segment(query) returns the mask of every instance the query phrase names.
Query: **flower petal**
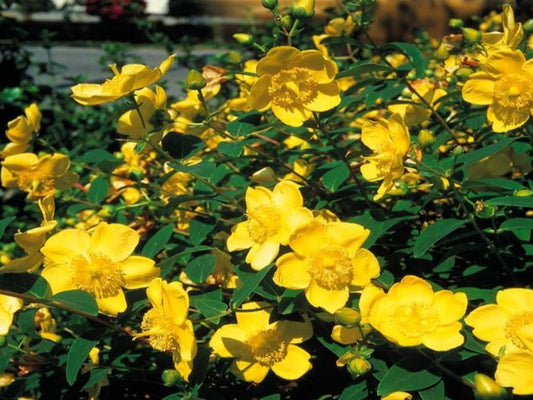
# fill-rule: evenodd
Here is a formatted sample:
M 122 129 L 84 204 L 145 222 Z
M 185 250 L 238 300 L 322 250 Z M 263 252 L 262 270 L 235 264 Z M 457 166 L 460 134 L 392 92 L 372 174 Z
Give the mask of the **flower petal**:
M 282 255 L 277 261 L 275 266 L 277 267 L 272 280 L 279 286 L 291 289 L 304 289 L 308 287 L 311 281 L 311 277 L 307 271 L 307 268 L 305 262 L 305 258 L 296 254 L 293 252 Z
M 269 372 L 269 368 L 258 363 L 255 363 L 242 360 L 235 360 L 230 367 L 230 371 L 238 377 L 243 380 L 247 382 L 261 383 Z
M 269 321 L 271 312 L 268 302 L 249 302 L 242 305 L 243 310 L 254 310 L 252 311 L 248 311 L 236 312 L 236 317 L 239 327 L 246 332 L 255 332 L 259 330 L 266 330 L 270 323 Z
M 268 240 L 266 242 L 259 244 L 254 244 L 249 251 L 247 255 L 245 260 L 249 263 L 254 270 L 258 271 L 265 267 L 274 261 L 279 252 L 280 243 Z
M 460 322 L 456 322 L 446 326 L 440 326 L 435 329 L 432 333 L 425 335 L 422 341 L 422 344 L 431 349 L 437 351 L 446 351 L 458 347 L 464 343 L 464 338 L 459 332 L 462 326 Z
M 380 268 L 379 263 L 377 259 L 372 252 L 366 249 L 359 249 L 356 254 L 352 261 L 353 269 L 353 273 L 352 280 L 350 284 L 354 286 L 361 287 L 367 286 L 373 278 L 377 278 L 380 273 Z
M 230 252 L 240 250 L 246 249 L 252 247 L 255 243 L 251 238 L 247 229 L 248 221 L 244 221 L 239 223 L 233 227 L 232 232 L 228 238 L 226 244 L 227 248 Z
M 312 365 L 309 361 L 311 356 L 308 352 L 295 345 L 289 344 L 287 348 L 287 354 L 285 358 L 271 367 L 272 371 L 281 378 L 289 380 L 294 380 L 299 378 L 311 369 Z
M 350 328 L 339 325 L 335 325 L 332 330 L 331 337 L 335 341 L 344 345 L 347 345 L 355 343 L 358 341 L 362 340 L 361 327 L 354 327 Z
M 90 247 L 90 237 L 87 232 L 79 229 L 66 229 L 55 234 L 49 238 L 41 249 L 41 252 L 54 263 L 59 264 L 67 264 L 75 257 L 80 257 L 89 258 L 88 251 Z
M 345 305 L 349 297 L 349 291 L 347 287 L 339 290 L 331 290 L 320 287 L 313 279 L 305 292 L 308 300 L 310 304 L 316 307 L 320 307 L 331 313 L 333 313 Z
M 519 395 L 524 395 L 533 394 L 533 374 L 530 373 L 533 369 L 533 353 L 524 351 L 518 351 L 504 355 L 500 360 L 499 360 L 495 374 L 495 379 L 498 384 L 505 387 L 513 387 L 513 393 Z
M 340 103 L 341 99 L 339 93 L 339 89 L 335 82 L 327 83 L 318 86 L 316 95 L 308 102 L 303 105 L 310 110 L 317 112 L 321 112 L 329 110 L 335 107 Z
M 213 335 L 210 340 L 209 345 L 213 349 L 214 353 L 221 357 L 228 358 L 232 357 L 239 358 L 249 358 L 249 351 L 247 350 L 246 339 L 246 333 L 236 324 L 228 324 L 220 327 Z
M 41 275 L 49 284 L 53 295 L 54 294 L 65 291 L 71 290 L 78 289 L 73 281 L 70 272 L 66 266 L 59 264 L 54 264 L 46 267 L 42 270 Z
M 467 296 L 462 292 L 454 293 L 448 290 L 442 290 L 435 293 L 433 302 L 433 306 L 439 316 L 439 320 L 442 325 L 452 324 L 460 319 L 464 316 L 468 303 Z
M 119 289 L 116 295 L 112 296 L 99 298 L 97 296 L 96 301 L 100 312 L 106 315 L 111 316 L 117 316 L 121 312 L 125 311 L 127 307 L 126 299 L 123 290 Z
M 303 125 L 303 122 L 311 118 L 312 116 L 312 112 L 300 104 L 296 104 L 291 108 L 287 108 L 273 103 L 271 107 L 274 114 L 279 120 L 287 125 L 294 127 L 299 127 Z
M 148 286 L 153 279 L 158 277 L 160 273 L 160 269 L 155 266 L 155 262 L 147 257 L 137 256 L 130 256 L 119 264 L 125 282 L 124 287 L 128 289 L 135 289 Z
M 101 222 L 95 229 L 91 238 L 91 249 L 104 255 L 114 262 L 121 262 L 131 255 L 135 249 L 139 241 L 139 234 L 131 228 L 125 225 L 115 223 L 109 224 L 105 222 Z
M 501 340 L 505 339 L 505 334 L 504 327 L 514 311 L 508 310 L 496 304 L 487 304 L 479 307 L 472 311 L 465 319 L 465 323 L 473 328 L 473 334 L 481 340 L 490 342 L 496 340 Z
M 462 96 L 464 100 L 472 104 L 481 105 L 489 105 L 493 103 L 493 99 L 495 84 L 496 81 L 490 77 L 486 72 L 478 72 L 471 75 L 467 82 L 464 85 L 462 91 Z
M 533 308 L 533 289 L 515 288 L 511 288 L 498 291 L 497 296 L 496 295 L 497 304 L 506 310 L 510 312 L 518 313 L 523 311 L 524 312 L 530 312 Z

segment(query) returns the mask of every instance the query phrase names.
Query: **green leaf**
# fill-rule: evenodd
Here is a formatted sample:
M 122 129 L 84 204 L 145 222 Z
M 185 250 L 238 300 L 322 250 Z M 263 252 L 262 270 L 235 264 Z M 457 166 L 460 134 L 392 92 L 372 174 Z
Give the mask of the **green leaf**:
M 202 161 L 202 162 L 194 164 L 189 165 L 185 165 L 179 164 L 174 163 L 170 165 L 174 170 L 189 173 L 193 175 L 208 179 L 210 179 L 216 169 L 216 165 L 212 162 L 208 161 Z
M 515 181 L 509 179 L 499 178 L 486 178 L 488 179 L 473 180 L 469 180 L 464 183 L 465 186 L 478 186 L 480 185 L 485 186 L 489 186 L 501 188 L 509 190 L 519 190 L 524 189 L 523 185 Z
M 414 247 L 414 257 L 419 258 L 424 254 L 438 241 L 464 225 L 467 221 L 463 220 L 449 218 L 437 221 L 426 228 L 416 240 Z
M 168 132 L 161 141 L 161 145 L 165 151 L 169 153 L 173 158 L 180 159 L 186 159 L 197 153 L 205 147 L 204 143 L 199 137 L 192 135 L 174 132 Z
M 469 301 L 482 300 L 486 303 L 496 303 L 496 295 L 497 289 L 485 289 L 474 287 L 458 287 L 453 289 L 455 292 L 459 291 L 465 293 L 467 296 Z
M 232 307 L 235 308 L 239 307 L 257 287 L 263 279 L 273 267 L 273 264 L 271 264 L 257 272 L 249 273 L 243 272 L 240 268 L 236 268 L 236 271 L 239 277 L 244 283 L 244 285 L 234 290 L 234 294 L 232 300 Z
M 395 70 L 389 66 L 384 64 L 380 64 L 366 63 L 344 70 L 340 72 L 336 75 L 336 79 L 352 76 L 354 77 L 358 77 L 362 74 L 370 72 L 385 72 L 387 74 Z
M 13 217 L 7 217 L 0 220 L 0 238 L 3 236 L 5 229 L 16 217 L 12 216 Z
M 111 369 L 107 368 L 92 368 L 89 373 L 89 379 L 87 383 L 83 386 L 81 390 L 85 390 L 90 387 L 100 382 L 107 377 L 107 376 L 111 371 Z
M 213 218 L 196 217 L 190 220 L 189 227 L 189 232 L 191 243 L 194 245 L 198 245 L 202 243 L 206 239 L 208 234 L 215 228 L 216 222 L 217 221 Z
M 412 357 L 403 359 L 389 369 L 377 387 L 378 395 L 383 396 L 396 391 L 416 391 L 427 388 L 436 384 L 441 380 L 440 372 L 431 366 L 428 362 L 419 358 Z
M 422 400 L 427 400 L 444 399 L 446 398 L 445 393 L 445 388 L 444 381 L 441 380 L 436 384 L 432 386 L 425 389 L 419 391 L 419 394 Z
M 470 152 L 464 153 L 457 157 L 456 162 L 456 167 L 464 168 L 479 161 L 496 153 L 501 150 L 507 148 L 514 141 L 518 138 L 508 138 L 500 140 L 500 141 Z
M 144 257 L 152 258 L 164 249 L 172 235 L 174 229 L 174 225 L 166 225 L 154 234 L 150 238 L 143 247 L 141 253 Z
M 216 264 L 216 257 L 212 254 L 206 254 L 195 258 L 191 261 L 188 264 L 185 268 L 185 272 L 190 279 L 194 282 L 199 284 L 204 283 L 208 276 L 213 270 Z
M 322 177 L 322 181 L 324 185 L 329 191 L 334 192 L 340 187 L 340 185 L 348 179 L 350 173 L 348 167 L 344 163 L 340 163 L 339 165 L 331 169 L 325 173 Z
M 226 130 L 233 136 L 244 136 L 249 134 L 259 129 L 259 125 L 261 118 L 262 114 L 256 111 L 252 111 L 247 113 L 235 120 L 231 122 L 226 125 Z
M 24 273 L 8 273 L 0 275 L 0 289 L 17 292 L 42 299 L 49 297 L 51 293 L 51 291 L 47 281 L 40 276 L 34 274 Z
M 318 341 L 326 348 L 329 350 L 338 357 L 340 357 L 346 353 L 347 351 L 347 347 L 339 344 L 339 343 L 333 341 L 329 341 L 325 339 L 325 338 L 321 336 L 317 336 Z
M 109 189 L 109 185 L 108 180 L 104 177 L 100 176 L 91 182 L 89 190 L 87 196 L 88 200 L 94 203 L 99 203 L 104 200 L 107 195 Z
M 96 345 L 97 341 L 89 340 L 85 339 L 81 337 L 77 337 L 71 345 L 67 355 L 66 368 L 66 378 L 69 385 L 72 386 L 76 380 L 77 375 L 82 365 L 87 358 L 91 349 Z
M 492 198 L 484 202 L 488 205 L 495 206 L 509 206 L 522 207 L 533 208 L 533 197 L 506 196 Z
M 17 352 L 16 348 L 7 347 L 3 347 L 1 348 L 0 349 L 0 373 L 3 373 L 9 364 L 12 355 Z
M 382 47 L 383 50 L 396 50 L 406 55 L 415 69 L 416 73 L 416 78 L 421 79 L 425 77 L 425 71 L 427 66 L 427 62 L 423 55 L 417 46 L 409 43 L 399 42 L 393 42 L 389 43 Z
M 94 297 L 90 294 L 84 291 L 80 290 L 70 290 L 68 291 L 60 292 L 51 297 L 51 300 L 62 304 L 79 311 L 95 316 L 98 314 L 98 306 Z
M 200 313 L 209 318 L 221 315 L 227 310 L 226 304 L 222 302 L 222 293 L 221 289 L 214 290 L 196 295 L 192 295 L 189 297 L 192 306 L 197 309 Z M 220 318 L 216 318 L 211 321 L 216 324 L 220 321 Z
M 367 382 L 368 381 L 364 380 L 357 383 L 346 387 L 340 395 L 338 400 L 359 400 L 368 398 L 368 393 Z
M 241 155 L 243 148 L 245 144 L 244 142 L 220 142 L 217 146 L 217 150 L 221 153 L 230 157 L 238 157 Z
M 281 398 L 280 394 L 274 394 L 264 397 L 263 397 L 259 400 L 280 400 Z

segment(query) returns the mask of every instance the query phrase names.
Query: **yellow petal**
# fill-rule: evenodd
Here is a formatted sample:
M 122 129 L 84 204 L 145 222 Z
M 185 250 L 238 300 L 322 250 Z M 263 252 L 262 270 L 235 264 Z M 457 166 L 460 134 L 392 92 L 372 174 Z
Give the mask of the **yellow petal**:
M 459 332 L 462 326 L 460 322 L 457 322 L 449 325 L 437 327 L 434 331 L 429 334 L 424 335 L 422 342 L 426 347 L 436 351 L 446 351 L 461 346 L 464 342 L 464 337 Z
M 239 223 L 232 228 L 232 232 L 229 237 L 228 236 L 226 246 L 230 252 L 239 250 L 243 250 L 252 247 L 255 243 L 251 238 L 248 232 L 247 225 L 248 227 L 248 220 L 243 222 Z
M 123 290 L 119 289 L 116 295 L 107 297 L 96 298 L 97 305 L 98 303 L 99 312 L 109 316 L 117 316 L 121 312 L 125 311 L 127 307 L 126 299 Z
M 49 157 L 44 157 L 40 159 L 40 164 L 39 168 L 40 172 L 48 176 L 57 177 L 63 175 L 70 167 L 70 160 L 68 156 L 60 153 L 56 153 Z
M 272 201 L 283 211 L 285 210 L 298 208 L 303 206 L 303 198 L 300 192 L 299 187 L 296 183 L 289 181 L 282 181 L 275 186 L 272 193 Z
M 245 260 L 249 263 L 254 270 L 258 271 L 265 267 L 274 261 L 279 252 L 280 243 L 268 240 L 266 242 L 259 244 L 254 244 L 249 251 L 247 255 Z
M 370 231 L 359 224 L 344 222 L 331 222 L 325 225 L 326 238 L 326 242 L 318 242 L 322 245 L 326 243 L 338 246 L 345 248 L 347 252 L 354 254 L 362 245 L 369 235 Z
M 285 320 L 281 320 L 283 321 L 278 321 L 273 324 L 275 330 L 281 333 L 282 337 L 287 340 L 291 343 L 301 343 L 306 340 L 311 338 L 313 334 L 313 329 L 312 325 L 308 320 L 305 322 L 301 322 Z
M 401 115 L 397 114 L 393 114 L 390 118 L 388 122 L 388 129 L 391 140 L 393 145 L 395 149 L 395 153 L 402 156 L 406 154 L 410 146 L 410 138 L 408 130 L 405 124 Z
M 368 318 L 372 307 L 376 300 L 386 295 L 382 289 L 372 284 L 368 284 L 362 291 L 359 303 L 359 310 L 361 313 L 361 324 L 368 323 Z
M 91 249 L 105 256 L 114 262 L 120 262 L 126 259 L 135 249 L 139 241 L 139 234 L 131 228 L 125 225 L 115 223 L 109 224 L 105 222 L 101 222 L 95 229 L 91 238 Z
M 530 312 L 533 308 L 533 289 L 515 288 L 508 289 L 500 290 L 497 294 L 496 298 L 497 304 L 509 312 L 513 312 L 517 313 L 522 311 L 526 312 Z
M 153 279 L 158 277 L 160 273 L 160 269 L 155 266 L 155 262 L 147 257 L 137 256 L 130 256 L 119 264 L 125 282 L 124 287 L 128 289 L 135 289 L 148 286 Z
M 71 274 L 68 268 L 63 265 L 58 264 L 52 265 L 46 267 L 42 270 L 41 275 L 49 284 L 53 295 L 54 294 L 65 291 L 71 290 L 78 289 L 74 282 L 72 281 Z
M 362 340 L 361 327 L 353 327 L 349 328 L 339 325 L 334 325 L 331 335 L 331 338 L 340 344 L 347 345 L 355 343 L 358 341 Z
M 254 310 L 250 311 L 236 312 L 236 317 L 239 327 L 246 332 L 255 332 L 259 330 L 266 330 L 269 325 L 269 321 L 271 312 L 271 308 L 268 308 L 270 303 L 262 302 L 249 302 L 242 305 L 243 310 Z
M 185 320 L 183 324 L 177 326 L 173 328 L 173 333 L 177 339 L 179 345 L 180 359 L 187 361 L 192 361 L 196 355 L 197 351 L 197 345 L 194 333 L 192 322 L 189 320 Z
M 235 360 L 230 367 L 230 371 L 238 377 L 243 380 L 247 382 L 261 383 L 269 372 L 269 368 L 258 363 L 255 363 L 242 360 Z
M 380 273 L 380 268 L 379 263 L 377 259 L 372 252 L 366 249 L 359 249 L 355 256 L 352 260 L 353 270 L 353 275 L 352 280 L 350 284 L 359 287 L 363 287 L 369 284 L 371 280 L 378 277 Z
M 272 192 L 264 187 L 260 186 L 255 188 L 248 187 L 246 193 L 245 198 L 247 209 L 249 212 L 255 209 L 266 206 L 270 206 L 272 202 Z
M 489 105 L 493 103 L 494 89 L 496 81 L 490 77 L 491 76 L 484 72 L 478 72 L 471 75 L 468 81 L 464 85 L 462 91 L 462 96 L 464 100 L 470 103 L 478 105 Z
M 412 275 L 406 275 L 400 282 L 393 285 L 390 289 L 388 295 L 391 298 L 395 298 L 399 300 L 412 299 L 416 298 L 418 303 L 432 304 L 434 294 L 430 284 L 422 279 Z
M 276 265 L 277 268 L 272 280 L 279 286 L 291 289 L 304 289 L 308 287 L 312 278 L 307 271 L 305 260 L 305 258 L 294 253 L 288 253 L 283 255 L 277 260 Z
M 533 374 L 530 373 L 533 369 L 533 352 L 518 351 L 504 355 L 500 360 L 499 360 L 495 374 L 495 379 L 498 384 L 505 387 L 513 387 L 513 393 L 517 395 L 528 395 L 533 394 Z
M 382 397 L 381 400 L 411 400 L 413 396 L 408 393 L 401 391 L 396 391 L 398 392 L 394 392 Z
M 296 59 L 293 65 L 296 67 L 300 67 L 307 70 L 313 81 L 319 84 L 329 83 L 333 81 L 338 71 L 338 67 L 335 62 L 318 50 L 304 50 Z
M 236 324 L 228 324 L 220 327 L 213 335 L 210 340 L 209 345 L 213 350 L 215 354 L 221 357 L 228 358 L 232 357 L 239 358 L 243 358 L 250 355 L 246 343 L 246 333 Z
M 369 162 L 360 166 L 360 171 L 365 180 L 372 182 L 382 180 L 384 177 L 383 172 L 382 170 L 378 168 L 377 164 L 372 162 Z
M 506 132 L 524 125 L 529 119 L 531 112 L 529 108 L 519 108 L 503 107 L 497 104 L 492 104 L 487 110 L 487 119 L 492 125 L 493 131 L 499 133 Z
M 310 354 L 296 345 L 289 344 L 287 348 L 287 355 L 283 360 L 273 365 L 271 368 L 274 373 L 283 379 L 292 380 L 298 379 L 312 368 L 310 361 Z
M 517 329 L 515 333 L 516 333 L 516 335 L 526 347 L 529 351 L 533 351 L 533 326 L 532 324 L 528 324 Z
M 271 75 L 264 75 L 257 79 L 257 80 L 252 87 L 248 96 L 248 103 L 250 107 L 255 109 L 259 111 L 264 111 L 270 107 L 271 103 L 271 97 L 268 91 L 271 84 Z
M 289 62 L 296 56 L 301 52 L 294 47 L 288 46 L 277 46 L 268 51 L 265 57 L 260 60 L 257 64 L 256 69 L 257 74 L 261 75 L 268 74 L 275 74 L 283 68 L 287 67 Z
M 340 290 L 330 290 L 320 287 L 313 279 L 305 292 L 308 300 L 310 304 L 316 307 L 320 307 L 331 313 L 333 313 L 345 305 L 349 297 L 349 292 L 347 287 Z
M 276 104 L 272 104 L 272 111 L 276 117 L 280 119 L 280 121 L 287 125 L 294 127 L 298 127 L 303 125 L 303 122 L 311 118 L 312 114 L 310 110 L 306 109 L 303 105 L 299 104 L 295 104 L 294 108 L 287 108 Z
M 89 258 L 88 251 L 90 247 L 90 242 L 91 238 L 87 232 L 79 229 L 66 229 L 52 236 L 46 241 L 45 245 L 41 248 L 41 252 L 54 263 L 61 264 L 67 264 L 74 258 L 80 256 L 85 258 Z
M 313 111 L 317 112 L 321 112 L 329 110 L 335 107 L 340 103 L 341 99 L 339 93 L 339 89 L 335 81 L 330 83 L 322 84 L 317 87 L 317 92 L 315 97 L 305 104 L 305 107 Z
M 320 250 L 320 249 L 327 241 L 326 230 L 323 224 L 316 220 L 311 220 L 309 223 L 301 227 L 289 240 L 289 245 L 298 255 L 311 257 Z
M 473 333 L 476 337 L 484 341 L 505 340 L 505 333 L 504 329 L 509 319 L 514 311 L 506 309 L 500 306 L 493 304 L 487 304 L 479 307 L 472 311 L 465 319 L 466 324 L 474 328 Z
M 463 317 L 468 304 L 468 299 L 464 293 L 453 293 L 448 290 L 442 290 L 435 293 L 433 302 L 433 306 L 439 316 L 440 323 L 444 325 L 454 323 Z
M 503 74 L 506 75 L 520 72 L 525 62 L 525 58 L 523 54 L 520 50 L 503 49 L 497 51 L 491 52 L 485 63 L 482 66 L 484 71 L 493 77 L 498 77 Z

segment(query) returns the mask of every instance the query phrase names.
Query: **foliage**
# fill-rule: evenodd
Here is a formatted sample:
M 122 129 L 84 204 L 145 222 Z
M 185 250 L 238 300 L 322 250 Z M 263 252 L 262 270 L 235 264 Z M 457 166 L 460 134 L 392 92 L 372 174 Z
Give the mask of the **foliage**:
M 51 85 L 38 87 L 24 77 L 1 91 L 0 105 L 19 108 L 7 123 L 2 156 L 0 285 L 0 394 L 2 398 L 87 398 L 177 398 L 489 399 L 533 394 L 530 371 L 533 366 L 533 293 L 530 283 L 533 255 L 531 241 L 533 197 L 531 112 L 533 104 L 530 22 L 517 23 L 510 5 L 485 19 L 479 29 L 463 27 L 460 20 L 451 21 L 452 34 L 434 40 L 421 33 L 413 43 L 395 42 L 377 46 L 368 34 L 374 1 L 344 2 L 323 27 L 311 20 L 314 1 L 299 0 L 285 11 L 273 0 L 262 0 L 274 19 L 265 29 L 236 34 L 236 48 L 205 61 L 182 57 L 190 69 L 182 94 L 167 94 L 162 81 L 178 58 L 172 55 L 155 67 L 130 62 L 124 46 L 107 44 L 105 63 L 112 62 L 107 81 L 93 84 L 87 76 L 72 78 L 72 97 Z M 53 79 L 60 67 L 51 61 L 41 69 Z

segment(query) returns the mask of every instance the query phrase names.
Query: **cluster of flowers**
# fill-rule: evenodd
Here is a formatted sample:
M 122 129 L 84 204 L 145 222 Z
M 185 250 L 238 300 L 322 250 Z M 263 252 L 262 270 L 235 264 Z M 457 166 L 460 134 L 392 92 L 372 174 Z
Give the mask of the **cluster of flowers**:
M 330 335 L 337 343 L 354 346 L 337 362 L 363 374 L 371 368 L 365 348 L 377 331 L 389 342 L 404 347 L 422 346 L 441 353 L 464 345 L 461 320 L 467 312 L 468 300 L 464 293 L 433 289 L 431 283 L 415 275 L 407 275 L 386 290 L 379 284 L 380 266 L 375 254 L 362 247 L 371 231 L 358 223 L 344 221 L 326 209 L 306 209 L 301 191 L 313 166 L 308 159 L 291 160 L 290 173 L 279 179 L 269 167 L 252 173 L 251 180 L 261 185 L 246 188 L 244 220 L 235 224 L 224 242 L 229 252 L 247 250 L 245 260 L 255 272 L 274 267 L 272 281 L 280 288 L 302 291 L 309 305 L 323 310 L 323 319 L 336 322 Z M 72 98 L 82 105 L 93 106 L 128 97 L 135 106 L 118 118 L 117 131 L 129 140 L 121 149 L 124 163 L 113 171 L 109 198 L 131 206 L 140 203 L 158 173 L 165 176 L 160 188 L 160 199 L 165 205 L 173 196 L 192 194 L 191 182 L 202 178 L 174 168 L 163 142 L 177 131 L 200 137 L 205 145 L 202 152 L 182 162 L 193 166 L 223 143 L 237 140 L 223 127 L 241 112 L 255 110 L 290 127 L 310 126 L 310 135 L 321 135 L 319 114 L 341 106 L 342 93 L 355 86 L 355 78 L 341 77 L 328 38 L 349 35 L 354 28 L 353 19 L 337 18 L 329 23 L 324 34 L 315 38 L 316 50 L 300 50 L 292 46 L 275 46 L 262 59 L 246 61 L 243 72 L 234 74 L 240 94 L 211 111 L 209 101 L 217 96 L 228 79 L 227 70 L 206 65 L 202 73 L 192 70 L 187 79 L 187 97 L 168 106 L 165 90 L 156 84 L 171 67 L 176 56 L 171 56 L 154 69 L 137 63 L 113 68 L 114 76 L 101 84 L 78 84 L 72 88 Z M 54 294 L 75 289 L 85 291 L 95 298 L 100 314 L 115 317 L 128 308 L 124 289 L 145 288 L 151 307 L 144 315 L 135 338 L 145 338 L 155 350 L 172 352 L 174 366 L 184 380 L 190 379 L 197 347 L 193 322 L 189 317 L 188 276 L 181 274 L 179 280 L 165 281 L 153 259 L 133 254 L 141 238 L 139 231 L 120 223 L 108 223 L 104 212 L 93 212 L 84 223 L 52 233 L 57 226 L 54 216 L 54 195 L 73 186 L 84 192 L 90 188 L 79 184 L 67 154 L 38 154 L 27 152 L 40 128 L 41 114 L 34 103 L 21 116 L 10 122 L 5 136 L 11 141 L 2 150 L 1 186 L 26 192 L 28 200 L 38 202 L 43 218 L 40 226 L 15 235 L 14 241 L 28 254 L 5 262 L 0 273 L 38 272 L 49 284 Z M 487 119 L 494 132 L 507 132 L 525 125 L 533 109 L 533 65 L 517 47 L 524 35 L 520 23 L 515 23 L 512 8 L 505 5 L 502 19 L 503 31 L 483 35 L 477 39 L 485 51 L 450 57 L 444 44 L 440 51 L 442 75 L 464 68 L 464 56 L 476 60 L 476 71 L 470 74 L 462 88 L 462 99 L 471 104 L 487 106 Z M 270 371 L 286 380 L 298 379 L 311 369 L 311 355 L 298 345 L 314 336 L 311 317 L 304 313 L 299 321 L 275 319 L 272 302 L 248 301 L 235 311 L 236 323 L 224 324 L 211 332 L 207 342 L 216 356 L 235 359 L 229 370 L 244 381 L 260 383 Z M 423 79 L 412 81 L 411 100 L 354 119 L 352 128 L 360 128 L 360 141 L 373 152 L 358 161 L 361 176 L 368 182 L 381 182 L 374 197 L 375 202 L 401 190 L 401 183 L 423 181 L 411 167 L 419 161 L 424 143 L 434 140 L 423 124 L 434 113 L 446 91 L 431 81 Z M 487 342 L 486 351 L 498 360 L 495 379 L 499 385 L 513 388 L 515 394 L 533 394 L 533 381 L 523 375 L 533 367 L 533 290 L 512 288 L 498 291 L 497 304 L 481 305 L 463 319 L 479 340 Z M 241 284 L 232 269 L 230 255 L 221 249 L 214 249 L 217 264 L 208 282 L 232 290 Z M 24 305 L 21 299 L 0 295 L 0 335 L 7 335 L 15 313 Z M 198 203 L 175 211 L 176 230 L 187 232 L 190 217 L 205 212 Z M 310 146 L 304 139 L 292 135 L 283 142 L 288 148 Z M 43 316 L 42 334 L 54 334 L 56 325 Z M 412 149 L 410 129 L 417 129 L 420 148 Z M 403 62 L 404 55 L 397 54 L 387 60 L 390 67 Z M 257 154 L 261 148 L 246 147 L 247 154 Z M 442 152 L 449 151 L 448 143 L 442 143 Z M 419 183 L 416 190 L 426 190 L 423 183 Z M 242 42 L 251 38 L 238 36 Z
M 147 5 L 145 0 L 84 0 L 83 4 L 86 8 L 86 13 L 92 15 L 97 15 L 105 19 L 114 20 L 124 19 L 142 16 Z

